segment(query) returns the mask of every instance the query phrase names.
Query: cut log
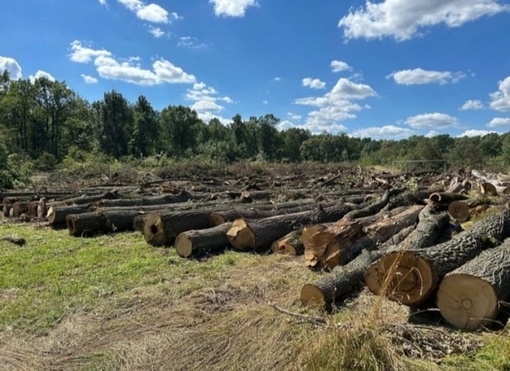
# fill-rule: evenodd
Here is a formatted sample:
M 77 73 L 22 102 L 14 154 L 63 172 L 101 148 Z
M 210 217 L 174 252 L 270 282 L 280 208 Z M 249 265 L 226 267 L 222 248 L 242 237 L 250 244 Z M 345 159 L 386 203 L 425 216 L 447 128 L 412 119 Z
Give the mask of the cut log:
M 29 212 L 33 210 L 32 202 L 34 201 L 18 201 L 14 203 L 12 207 L 13 211 L 13 217 L 18 217 L 22 215 L 22 214 L 31 215 L 33 215 Z
M 391 197 L 395 196 L 403 192 L 406 189 L 392 189 L 386 191 L 380 199 L 365 207 L 360 209 L 350 211 L 344 218 L 354 219 L 368 216 L 376 214 L 378 212 L 387 205 Z
M 50 207 L 48 211 L 46 216 L 51 227 L 55 229 L 62 228 L 66 228 L 66 219 L 67 215 L 76 214 L 80 214 L 84 213 L 88 211 L 90 205 L 85 204 L 83 205 L 77 205 L 57 207 Z
M 115 199 L 120 198 L 120 195 L 116 192 L 112 192 L 108 191 L 100 194 L 89 195 L 85 195 L 87 194 L 78 197 L 70 198 L 64 200 L 66 204 L 71 205 L 73 204 L 78 205 L 91 204 L 89 203 L 97 202 L 104 199 Z
M 386 207 L 389 211 L 393 209 L 400 206 L 409 206 L 418 204 L 419 205 L 424 205 L 426 204 L 425 200 L 429 198 L 431 193 L 435 192 L 437 190 L 424 190 L 422 191 L 417 191 L 413 192 L 409 191 L 404 192 L 395 196 L 390 199 Z
M 210 210 L 187 210 L 183 211 L 172 211 L 159 214 L 152 214 L 146 219 L 143 231 L 144 238 L 147 243 L 154 246 L 171 246 L 174 242 L 178 234 L 190 230 L 205 229 L 210 227 L 209 218 L 210 214 Z
M 302 230 L 294 230 L 278 240 L 274 242 L 271 247 L 273 252 L 276 253 L 291 255 L 302 255 L 304 252 L 304 245 L 302 239 Z
M 232 225 L 232 223 L 225 223 L 214 227 L 198 230 L 191 230 L 181 233 L 177 236 L 174 244 L 176 251 L 181 257 L 188 258 L 192 256 L 199 256 L 223 250 L 230 245 L 226 234 Z
M 448 206 L 450 204 L 455 201 L 460 201 L 468 199 L 469 198 L 465 195 L 457 193 L 437 192 L 433 193 L 429 196 L 429 203 L 435 204 L 438 205 Z
M 44 218 L 47 216 L 47 212 L 46 199 L 47 198 L 43 197 L 38 201 L 37 210 L 37 214 L 35 215 L 39 218 Z
M 77 237 L 87 237 L 102 233 L 120 232 L 133 230 L 133 221 L 136 216 L 140 214 L 137 210 L 132 211 L 118 212 L 110 212 L 106 211 L 98 212 L 90 212 L 79 214 L 75 214 L 67 215 L 66 222 L 70 235 Z
M 147 220 L 150 214 L 139 214 L 141 215 L 137 215 L 133 220 L 133 230 L 143 232 L 144 227 Z
M 448 211 L 449 215 L 459 223 L 463 223 L 470 219 L 471 212 L 470 214 L 470 209 L 467 203 L 462 201 L 453 201 L 448 207 Z
M 451 240 L 428 248 L 392 252 L 385 255 L 371 266 L 366 277 L 366 284 L 374 294 L 385 295 L 391 299 L 407 305 L 417 305 L 425 301 L 436 289 L 441 279 L 448 273 L 472 259 L 482 251 L 496 245 L 510 234 L 510 210 L 504 210 L 481 220 L 475 224 L 471 230 L 460 233 Z
M 460 329 L 473 330 L 493 324 L 500 310 L 499 303 L 506 302 L 510 299 L 510 239 L 506 239 L 501 246 L 481 252 L 477 257 L 447 274 L 440 284 L 437 296 L 437 305 L 443 318 L 452 325 Z
M 306 225 L 319 223 L 336 221 L 342 218 L 351 208 L 341 205 L 325 209 L 320 206 L 315 210 L 297 213 L 281 215 L 267 218 L 253 220 L 243 219 L 238 219 L 234 221 L 232 227 L 227 234 L 229 240 L 233 247 L 239 250 L 260 249 L 265 249 L 270 247 L 272 243 L 293 230 L 298 229 Z
M 170 195 L 168 194 L 157 196 L 141 198 L 107 199 L 100 200 L 95 204 L 99 207 L 126 207 L 149 206 L 169 204 L 186 202 L 192 200 L 200 200 L 206 197 L 203 193 L 198 196 L 194 196 L 188 192 L 182 192 L 176 195 Z
M 425 206 L 419 205 L 414 205 L 395 215 L 391 215 L 365 228 L 365 231 L 375 244 L 382 244 L 403 229 L 416 224 L 420 213 Z
M 449 215 L 445 212 L 439 212 L 434 206 L 429 204 L 423 208 L 418 217 L 418 223 L 416 227 L 403 242 L 399 246 L 399 250 L 416 249 L 425 248 L 431 246 L 433 246 L 442 234 L 443 229 L 447 224 L 449 220 Z

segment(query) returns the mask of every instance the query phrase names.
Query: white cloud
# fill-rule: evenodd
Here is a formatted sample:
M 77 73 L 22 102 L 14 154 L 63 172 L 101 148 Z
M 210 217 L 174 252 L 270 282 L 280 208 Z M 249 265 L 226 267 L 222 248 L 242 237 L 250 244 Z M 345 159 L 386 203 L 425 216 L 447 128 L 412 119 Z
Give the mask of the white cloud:
M 277 76 L 278 77 L 274 77 L 274 81 L 279 82 L 283 79 L 282 78 Z
M 195 37 L 188 36 L 184 36 L 179 39 L 178 45 L 179 47 L 183 47 L 191 49 L 201 49 L 207 47 L 207 45 L 203 43 L 202 43 Z
M 252 7 L 258 7 L 258 3 L 257 0 L 209 0 L 210 3 L 214 4 L 214 11 L 216 16 L 235 17 L 244 17 L 247 8 Z
M 498 111 L 510 111 L 510 75 L 503 80 L 498 83 L 499 91 L 490 94 L 491 100 L 490 107 Z
M 387 125 L 380 127 L 371 127 L 359 130 L 352 133 L 351 136 L 356 137 L 364 138 L 381 139 L 399 139 L 408 138 L 415 133 L 410 129 L 400 127 L 392 125 Z
M 379 39 L 385 37 L 392 37 L 399 41 L 408 40 L 419 35 L 421 29 L 441 24 L 451 28 L 461 26 L 465 23 L 472 21 L 484 16 L 491 16 L 501 12 L 510 11 L 510 4 L 501 4 L 496 0 L 386 0 L 376 3 L 367 0 L 363 8 L 351 9 L 347 15 L 340 19 L 338 26 L 343 28 L 345 39 L 352 39 L 362 38 L 371 39 Z
M 495 131 L 479 130 L 475 129 L 471 129 L 463 132 L 462 134 L 458 135 L 458 137 L 467 137 L 484 136 L 491 133 L 496 133 Z
M 51 81 L 55 81 L 55 79 L 52 75 L 47 72 L 39 70 L 34 74 L 36 75 L 31 75 L 30 74 L 29 79 L 33 84 L 37 79 L 41 78 L 45 78 Z
M 72 61 L 80 63 L 88 63 L 93 60 L 97 71 L 102 78 L 114 80 L 118 80 L 144 86 L 149 86 L 167 83 L 173 84 L 180 83 L 194 83 L 196 80 L 195 76 L 187 73 L 167 60 L 163 59 L 156 60 L 152 65 L 152 70 L 142 68 L 138 63 L 140 59 L 137 57 L 131 58 L 126 61 L 120 62 L 113 57 L 111 52 L 104 50 L 95 50 L 88 47 L 84 47 L 79 41 L 72 41 L 71 46 L 72 52 L 70 58 Z
M 319 79 L 314 79 L 309 77 L 302 79 L 302 85 L 306 87 L 309 87 L 313 89 L 321 89 L 325 88 L 326 84 Z
M 81 74 L 81 76 L 86 84 L 94 84 L 98 83 L 98 79 L 89 75 L 83 74 Z
M 397 84 L 406 85 L 440 84 L 441 85 L 449 83 L 454 83 L 467 76 L 461 72 L 440 71 L 424 70 L 420 68 L 410 70 L 403 70 L 392 73 L 385 78 L 393 78 Z
M 106 0 L 99 0 L 99 3 L 102 5 L 107 5 L 107 4 Z
M 425 137 L 430 138 L 431 138 L 442 134 L 434 130 L 432 130 L 430 131 L 426 134 L 425 133 Z
M 351 70 L 351 68 L 346 62 L 338 60 L 333 60 L 330 64 L 330 66 L 333 72 L 339 72 L 344 71 Z
M 296 126 L 295 124 L 288 120 L 284 120 L 282 121 L 281 121 L 276 125 L 278 130 L 282 131 L 297 127 Z
M 135 13 L 138 18 L 142 20 L 154 23 L 168 23 L 172 20 L 179 19 L 180 17 L 176 12 L 169 14 L 167 10 L 166 10 L 159 5 L 154 3 L 147 4 L 141 0 L 118 0 L 118 2 L 122 4 L 131 11 Z
M 378 94 L 368 85 L 355 83 L 345 78 L 340 78 L 332 90 L 320 97 L 311 97 L 301 98 L 294 101 L 295 104 L 317 107 L 317 109 L 308 113 L 305 127 L 315 133 L 325 130 L 332 132 L 339 131 L 345 131 L 346 127 L 340 124 L 341 121 L 356 117 L 355 112 L 361 111 L 364 107 L 352 101 L 361 100 Z
M 440 128 L 455 127 L 459 125 L 458 119 L 449 115 L 442 113 L 427 113 L 425 114 L 421 114 L 414 116 L 408 117 L 404 122 L 413 128 Z
M 149 26 L 149 32 L 156 38 L 160 38 L 165 35 L 165 33 L 161 28 L 152 26 Z
M 12 80 L 17 80 L 22 78 L 22 69 L 21 67 L 15 59 L 8 57 L 6 57 L 0 56 L 0 73 L 2 73 L 6 70 L 7 70 Z
M 204 82 L 194 83 L 192 88 L 187 89 L 186 98 L 188 100 L 194 102 L 190 108 L 196 111 L 199 118 L 205 122 L 209 122 L 211 119 L 215 118 L 219 119 L 222 123 L 226 124 L 231 121 L 219 115 L 220 112 L 224 110 L 224 106 L 219 103 L 233 104 L 233 100 L 227 96 L 218 96 L 218 92 L 213 87 L 207 86 Z
M 467 100 L 462 106 L 460 109 L 463 110 L 478 110 L 483 109 L 483 103 L 479 100 Z
M 302 116 L 298 114 L 295 114 L 291 112 L 288 112 L 287 115 L 291 120 L 301 120 L 302 118 Z
M 496 117 L 497 118 L 493 118 L 487 125 L 489 127 L 508 126 L 510 126 L 510 118 L 506 118 Z

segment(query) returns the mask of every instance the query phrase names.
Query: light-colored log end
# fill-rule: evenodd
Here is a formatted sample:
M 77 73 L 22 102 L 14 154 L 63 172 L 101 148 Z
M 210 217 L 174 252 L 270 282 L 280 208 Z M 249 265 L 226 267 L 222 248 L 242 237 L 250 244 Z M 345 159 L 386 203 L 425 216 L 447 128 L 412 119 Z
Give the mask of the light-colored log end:
M 325 301 L 325 298 L 323 293 L 316 285 L 312 284 L 305 284 L 302 288 L 300 297 L 302 305 L 307 306 L 313 303 L 320 305 L 324 305 Z
M 191 256 L 193 252 L 193 245 L 190 239 L 187 235 L 186 233 L 180 233 L 176 238 L 174 245 L 177 253 L 178 253 L 178 255 L 184 258 L 187 258 Z
M 254 233 L 249 229 L 249 227 L 244 219 L 237 219 L 233 222 L 232 226 L 226 234 L 229 241 L 231 245 L 235 248 L 239 250 L 246 250 L 257 247 L 256 246 Z

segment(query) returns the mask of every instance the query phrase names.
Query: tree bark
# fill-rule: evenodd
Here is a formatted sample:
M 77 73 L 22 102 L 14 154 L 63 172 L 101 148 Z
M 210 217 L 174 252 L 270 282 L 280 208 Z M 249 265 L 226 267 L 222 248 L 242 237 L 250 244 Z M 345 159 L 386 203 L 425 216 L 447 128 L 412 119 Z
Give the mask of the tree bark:
M 382 244 L 403 229 L 416 224 L 418 222 L 419 214 L 425 206 L 418 205 L 414 205 L 395 215 L 392 215 L 366 227 L 365 231 L 375 244 Z
M 234 221 L 232 227 L 227 234 L 229 240 L 233 247 L 239 250 L 260 249 L 265 249 L 270 247 L 272 243 L 293 230 L 298 229 L 305 225 L 317 223 L 337 221 L 341 219 L 351 208 L 343 205 L 324 209 L 320 206 L 315 210 L 277 216 L 254 220 L 250 220 L 238 219 Z
M 177 253 L 182 257 L 187 258 L 193 256 L 198 256 L 220 251 L 230 245 L 226 234 L 233 223 L 228 222 L 214 227 L 198 230 L 191 230 L 180 233 L 176 238 L 174 245 Z
M 75 214 L 67 215 L 66 222 L 70 235 L 78 237 L 86 237 L 102 233 L 119 232 L 133 230 L 133 221 L 136 216 L 140 214 L 137 210 L 132 211 L 118 212 L 110 212 L 106 211 L 98 212 L 88 212 L 80 214 Z
M 100 194 L 88 195 L 84 195 L 77 197 L 70 198 L 63 200 L 66 204 L 71 205 L 71 204 L 80 205 L 87 204 L 100 201 L 100 200 L 107 199 L 116 199 L 120 197 L 116 192 L 112 192 L 108 191 Z
M 101 200 L 95 204 L 99 207 L 131 207 L 131 208 L 143 206 L 151 206 L 169 204 L 186 202 L 192 200 L 199 200 L 204 199 L 205 195 L 198 196 L 194 196 L 188 192 L 182 192 L 176 195 L 171 195 L 167 194 L 156 196 L 140 198 L 105 199 Z
M 292 255 L 303 255 L 304 251 L 304 246 L 302 238 L 302 230 L 294 230 L 289 233 L 283 237 L 273 243 L 271 247 L 273 252 L 276 253 Z
M 354 219 L 368 216 L 376 214 L 378 212 L 387 205 L 391 197 L 395 196 L 404 191 L 404 189 L 390 189 L 385 192 L 381 198 L 370 205 L 366 207 L 359 209 L 350 211 L 345 217 L 346 218 Z
M 391 299 L 407 305 L 417 305 L 425 301 L 436 289 L 441 279 L 448 273 L 472 259 L 482 251 L 496 245 L 510 234 L 510 210 L 504 210 L 485 218 L 476 223 L 471 230 L 460 233 L 451 240 L 435 246 L 426 248 L 392 252 L 385 255 L 371 266 L 372 275 L 367 273 L 366 282 L 370 290 L 376 294 L 383 294 Z
M 48 211 L 46 216 L 51 227 L 55 229 L 63 228 L 67 227 L 66 223 L 66 219 L 67 215 L 75 214 L 79 214 L 86 213 L 89 209 L 89 205 L 86 204 L 82 205 L 78 205 L 55 207 L 50 207 Z
M 468 200 L 468 196 L 462 194 L 456 193 L 438 192 L 434 192 L 436 193 L 432 193 L 429 197 L 429 203 L 440 205 L 447 206 L 453 202 L 456 201 Z

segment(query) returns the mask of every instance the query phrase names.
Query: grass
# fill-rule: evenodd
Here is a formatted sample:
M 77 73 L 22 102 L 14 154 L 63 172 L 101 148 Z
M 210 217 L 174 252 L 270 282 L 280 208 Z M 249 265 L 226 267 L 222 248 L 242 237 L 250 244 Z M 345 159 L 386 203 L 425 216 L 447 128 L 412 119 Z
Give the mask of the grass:
M 316 278 L 317 274 L 305 269 L 300 258 L 277 255 L 262 256 L 228 251 L 201 261 L 181 259 L 172 249 L 158 249 L 147 245 L 139 234 L 127 233 L 86 239 L 69 237 L 66 231 L 55 231 L 29 225 L 4 223 L 0 225 L 0 237 L 15 236 L 24 237 L 28 243 L 22 247 L 0 240 L 0 369 L 5 370 L 372 370 L 479 370 L 510 370 L 510 338 L 506 329 L 499 334 L 471 335 L 436 327 L 428 328 L 408 324 L 406 309 L 385 299 L 364 293 L 338 312 L 327 315 L 319 308 L 301 308 L 298 298 L 301 285 Z M 306 319 L 306 315 L 323 318 L 326 324 L 320 325 Z M 270 303 L 286 309 L 293 314 L 279 312 Z

